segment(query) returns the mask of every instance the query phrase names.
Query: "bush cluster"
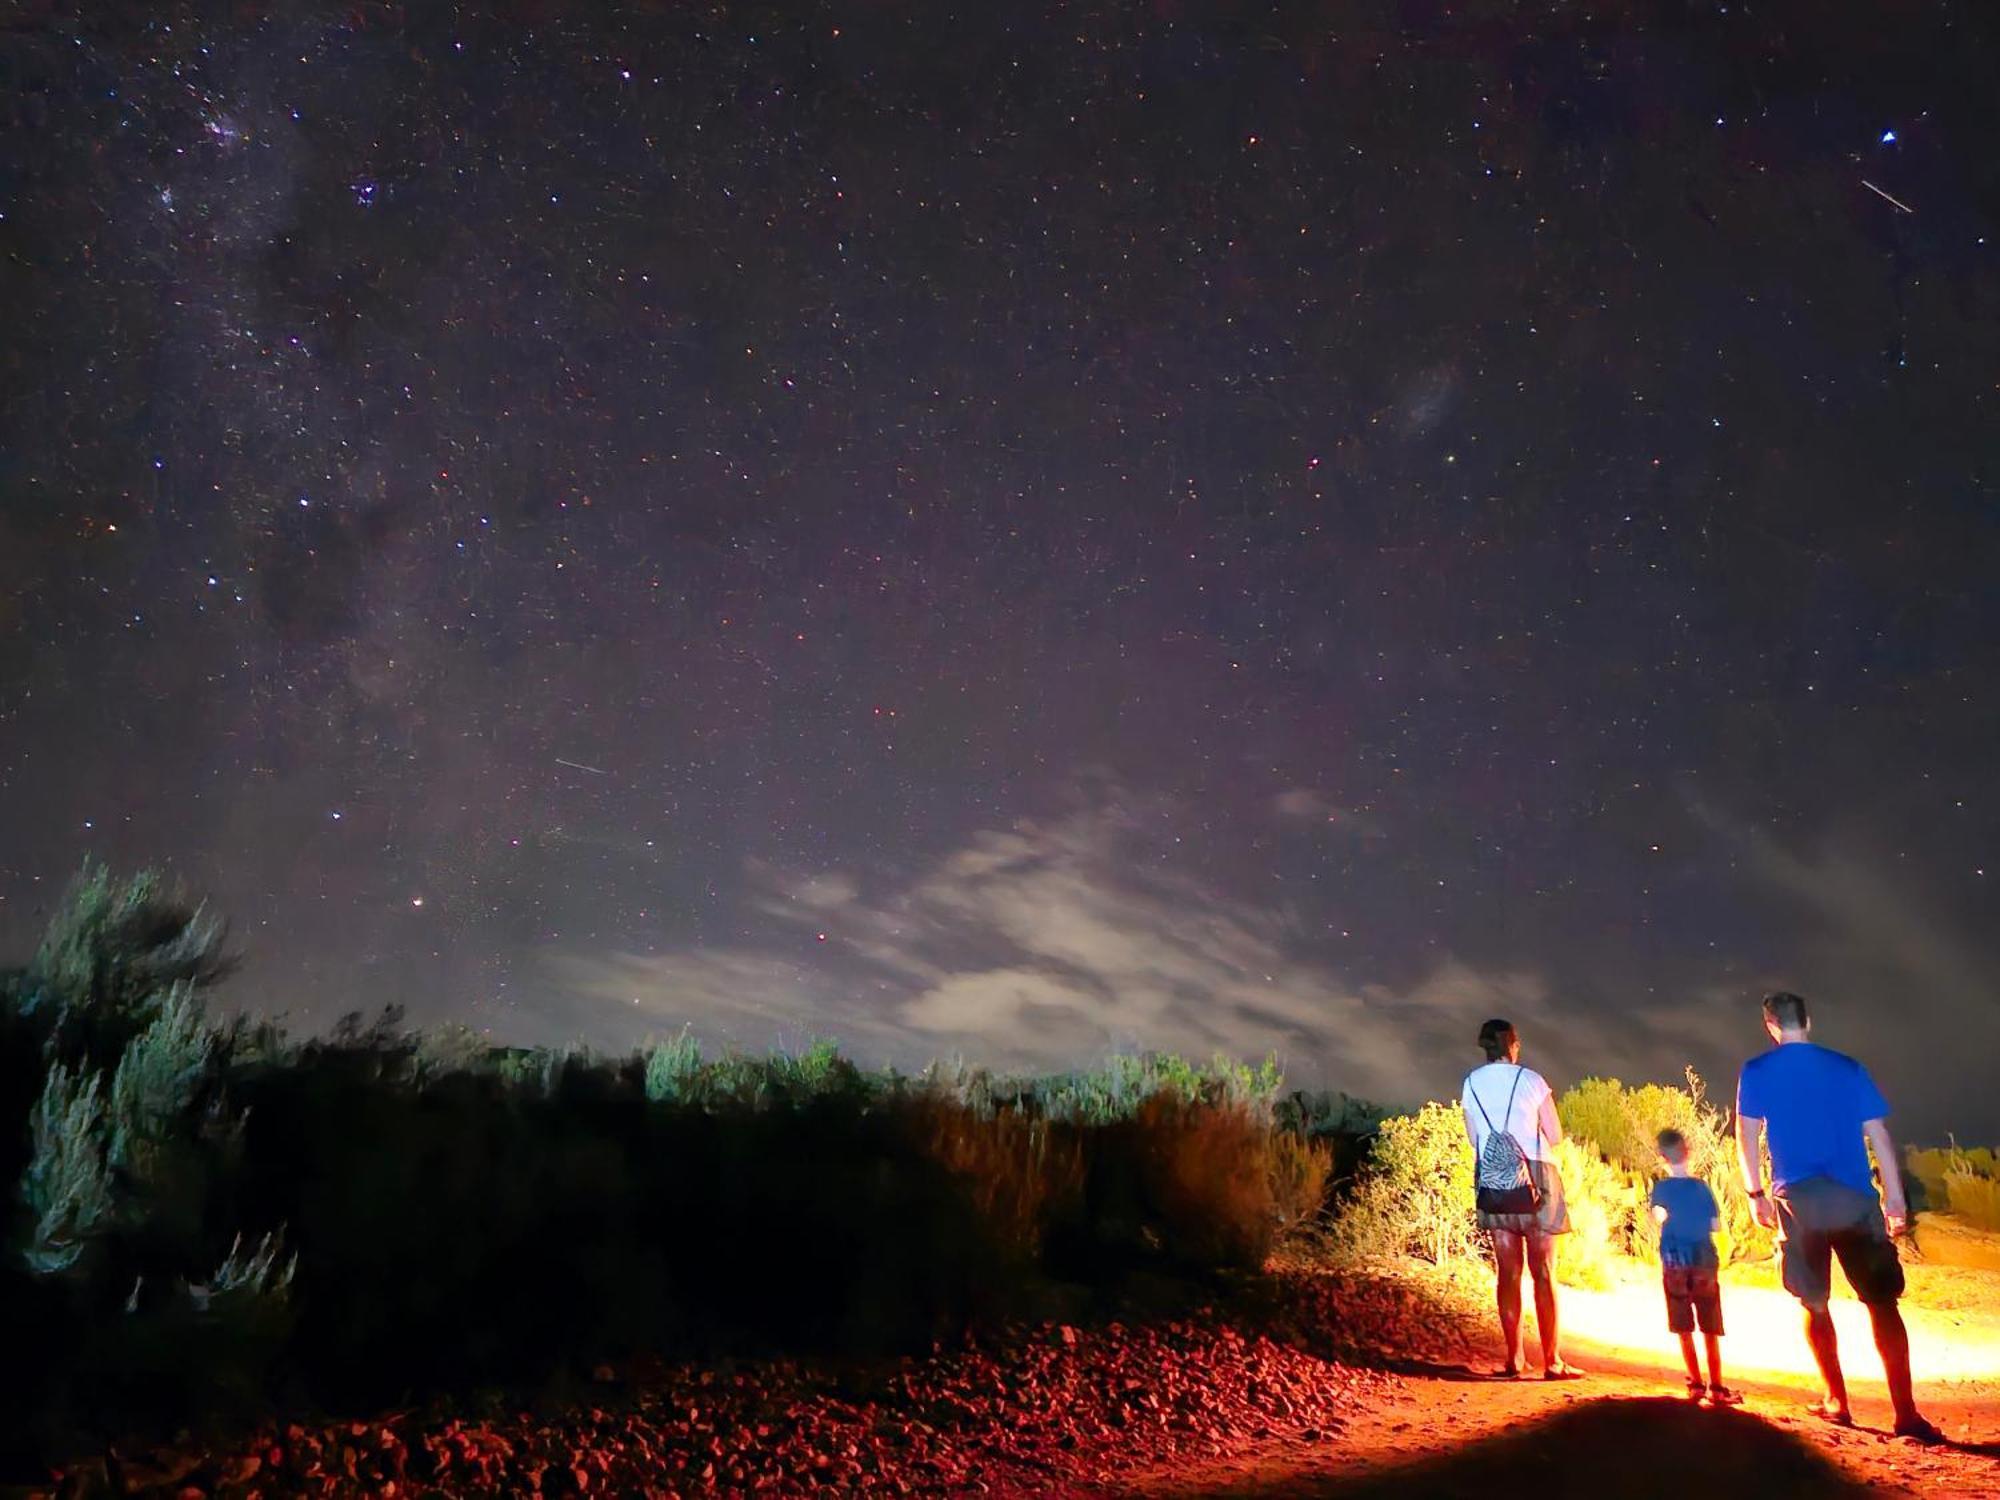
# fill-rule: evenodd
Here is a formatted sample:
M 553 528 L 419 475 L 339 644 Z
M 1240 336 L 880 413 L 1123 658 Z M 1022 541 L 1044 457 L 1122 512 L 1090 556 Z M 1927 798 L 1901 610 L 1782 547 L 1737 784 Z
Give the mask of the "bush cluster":
M 1689 1070 L 1685 1087 L 1625 1085 L 1616 1080 L 1586 1079 L 1558 1098 L 1566 1138 L 1556 1150 L 1556 1165 L 1563 1179 L 1572 1232 L 1557 1241 L 1556 1272 L 1570 1283 L 1604 1284 L 1621 1261 L 1658 1262 L 1657 1232 L 1648 1210 L 1650 1184 L 1660 1173 L 1655 1141 L 1662 1128 L 1677 1128 L 1689 1139 L 1691 1170 L 1710 1184 L 1723 1211 L 1717 1244 L 1726 1262 L 1769 1259 L 1774 1245 L 1768 1232 L 1757 1225 L 1735 1167 L 1733 1124 L 1727 1113 L 1708 1104 L 1700 1078 Z M 1458 1104 L 1429 1103 L 1416 1113 L 1382 1121 L 1371 1154 L 1337 1221 L 1334 1238 L 1347 1255 L 1359 1261 L 1402 1255 L 1453 1270 L 1477 1265 L 1487 1253 L 1475 1228 L 1473 1164 Z
M 1907 1166 L 1922 1206 L 1932 1211 L 1952 1214 L 1979 1228 L 2000 1232 L 2000 1158 L 1991 1148 L 1960 1148 L 1955 1142 L 1946 1147 L 1908 1152 Z
M 1058 1285 L 1109 1290 L 1143 1269 L 1199 1276 L 1260 1266 L 1278 1236 L 1319 1220 L 1334 1167 L 1325 1134 L 1281 1125 L 1276 1066 L 1123 1056 L 1094 1071 L 1018 1080 L 953 1063 L 914 1077 L 862 1070 L 823 1040 L 792 1054 L 707 1053 L 687 1032 L 622 1058 L 583 1049 L 496 1049 L 463 1028 L 412 1032 L 394 1011 L 297 1042 L 264 1025 L 218 1026 L 203 1013 L 203 991 L 225 971 L 221 928 L 150 876 L 124 882 L 93 868 L 77 883 L 31 966 L 8 978 L 0 1016 L 0 1099 L 18 1139 L 0 1313 L 41 1357 L 13 1363 L 5 1398 L 36 1449 L 76 1439 L 85 1420 L 183 1425 L 278 1398 L 348 1404 L 396 1402 L 432 1391 L 519 1387 L 620 1356 L 908 1350 L 1029 1309 Z

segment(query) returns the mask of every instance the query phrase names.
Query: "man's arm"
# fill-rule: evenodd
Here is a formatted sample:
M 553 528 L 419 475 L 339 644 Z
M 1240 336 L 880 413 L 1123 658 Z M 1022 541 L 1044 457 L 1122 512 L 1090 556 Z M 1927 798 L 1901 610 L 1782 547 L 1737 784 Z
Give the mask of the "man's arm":
M 1777 1214 L 1765 1191 L 1762 1167 L 1762 1142 L 1766 1122 L 1761 1118 L 1744 1115 L 1739 1111 L 1736 1122 L 1736 1130 L 1742 1179 L 1757 1221 L 1766 1227 L 1777 1227 Z
M 1883 1192 L 1883 1209 L 1891 1236 L 1901 1234 L 1908 1223 L 1908 1213 L 1899 1160 L 1884 1118 L 1876 1118 L 1864 1122 L 1863 1129 L 1880 1170 Z

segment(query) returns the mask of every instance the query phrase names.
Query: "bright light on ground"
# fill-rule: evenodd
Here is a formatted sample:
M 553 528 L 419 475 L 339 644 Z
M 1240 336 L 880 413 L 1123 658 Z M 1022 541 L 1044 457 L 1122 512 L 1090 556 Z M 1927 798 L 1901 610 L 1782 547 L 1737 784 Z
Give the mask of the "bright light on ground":
M 1788 1293 L 1762 1288 L 1724 1286 L 1723 1304 L 1726 1333 L 1723 1348 L 1725 1372 L 1816 1379 L 1799 1305 Z M 1678 1343 L 1666 1328 L 1663 1298 L 1658 1285 L 1648 1281 L 1603 1291 L 1564 1288 L 1561 1309 L 1565 1334 L 1624 1358 L 1661 1360 L 1678 1369 Z M 1931 1382 L 2000 1379 L 2000 1324 L 1987 1317 L 1904 1306 L 1911 1339 L 1913 1367 L 1920 1387 Z M 1880 1384 L 1881 1374 L 1867 1310 L 1857 1302 L 1837 1298 L 1832 1305 L 1845 1371 L 1850 1384 Z

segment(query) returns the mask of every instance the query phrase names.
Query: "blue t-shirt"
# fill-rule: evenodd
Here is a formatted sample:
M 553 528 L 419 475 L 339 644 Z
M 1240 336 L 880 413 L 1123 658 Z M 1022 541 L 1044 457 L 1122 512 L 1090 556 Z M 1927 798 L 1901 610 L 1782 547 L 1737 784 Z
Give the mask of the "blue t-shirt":
M 1651 1189 L 1651 1205 L 1667 1211 L 1660 1228 L 1660 1252 L 1663 1265 L 1690 1266 L 1713 1264 L 1717 1258 L 1712 1236 L 1720 1217 L 1718 1204 L 1708 1184 L 1699 1178 L 1670 1176 L 1656 1181 Z
M 1738 1116 L 1765 1120 L 1775 1190 L 1812 1177 L 1829 1177 L 1871 1196 L 1875 1190 L 1862 1128 L 1864 1122 L 1887 1117 L 1889 1107 L 1865 1067 L 1844 1054 L 1806 1042 L 1785 1043 L 1749 1061 L 1741 1071 L 1737 1099 Z

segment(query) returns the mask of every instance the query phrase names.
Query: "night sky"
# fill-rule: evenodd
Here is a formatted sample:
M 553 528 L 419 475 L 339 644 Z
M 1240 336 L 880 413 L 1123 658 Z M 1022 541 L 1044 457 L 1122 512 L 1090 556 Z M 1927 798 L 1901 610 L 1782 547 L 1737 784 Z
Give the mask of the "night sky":
M 2000 800 L 2000 151 L 2000 20 L 1982 3 L 885 4 L 14 6 L 0 33 L 0 949 L 18 961 L 82 858 L 167 866 L 228 913 L 247 963 L 224 997 L 305 1031 L 390 1003 L 513 1041 L 627 1046 L 680 1029 L 758 1049 L 830 1033 L 862 1059 L 1078 1066 L 1117 1046 L 1282 1055 L 1292 1078 L 1404 1102 L 1453 1090 L 1487 1014 L 1510 1015 L 1558 1087 L 1587 1072 L 1669 1080 L 1694 1061 L 1727 1099 L 1771 984 L 1814 999 L 1822 1038 L 1870 1060 L 1911 1136 L 2000 1137 Z

